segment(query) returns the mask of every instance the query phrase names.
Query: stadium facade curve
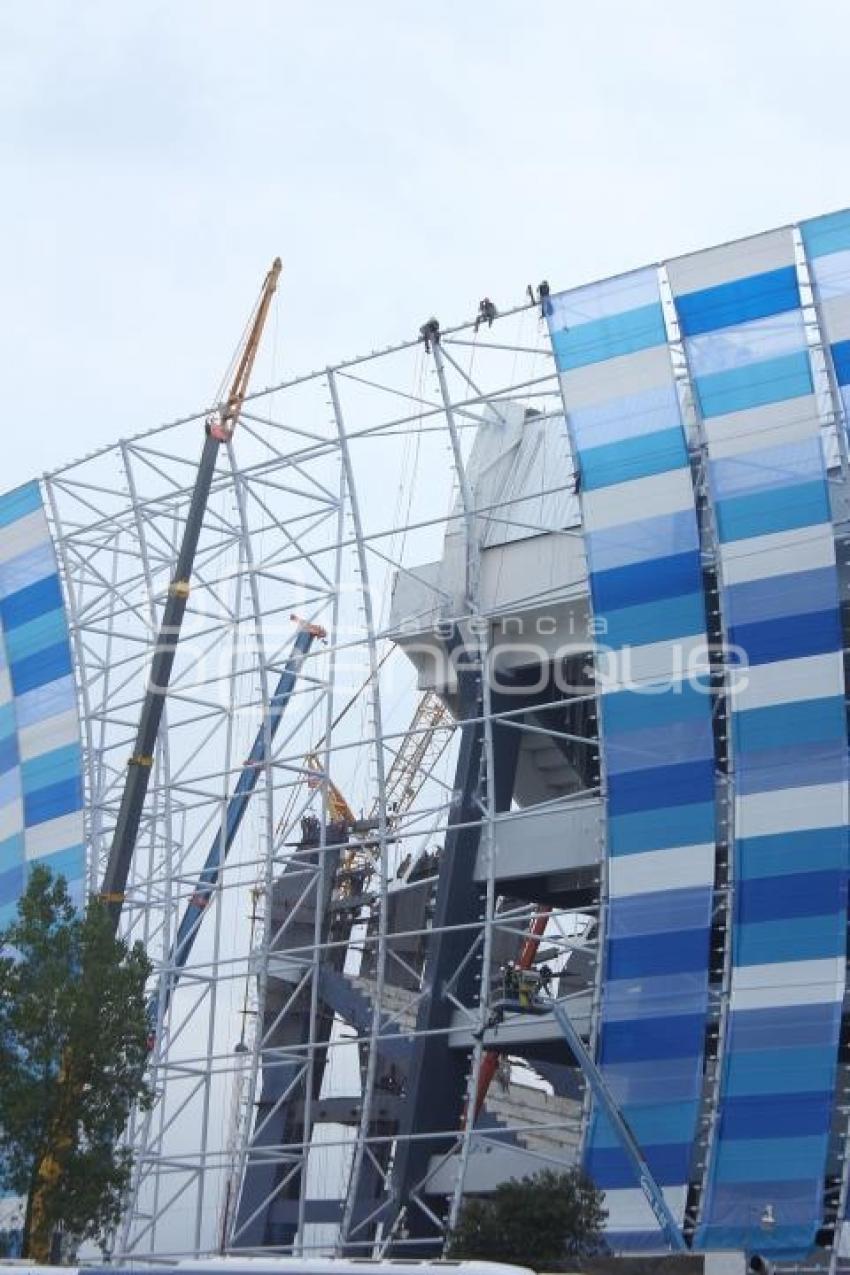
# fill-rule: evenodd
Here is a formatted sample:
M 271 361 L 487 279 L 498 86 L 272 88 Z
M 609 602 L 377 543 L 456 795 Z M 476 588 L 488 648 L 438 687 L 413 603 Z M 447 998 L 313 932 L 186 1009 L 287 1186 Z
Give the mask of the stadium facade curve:
M 660 1247 L 659 1226 L 611 1124 L 597 1105 L 542 996 L 515 1003 L 501 985 L 505 964 L 517 961 L 563 1004 L 627 1122 L 686 1242 L 698 1249 L 741 1248 L 795 1261 L 819 1246 L 833 1264 L 841 1248 L 848 1192 L 847 1045 L 848 746 L 845 680 L 850 352 L 850 212 L 840 212 L 547 296 L 498 317 L 492 331 L 443 330 L 428 353 L 415 341 L 264 390 L 246 399 L 240 437 L 221 448 L 188 612 L 195 616 L 175 669 L 128 893 L 127 932 L 144 939 L 156 963 L 155 1106 L 128 1131 L 138 1165 L 118 1248 L 126 1255 L 280 1250 L 434 1255 L 463 1198 L 540 1167 L 582 1164 L 606 1194 L 609 1243 L 623 1252 Z M 0 917 L 9 917 L 33 862 L 63 870 L 79 899 L 98 886 L 178 531 L 185 519 L 201 414 L 65 467 L 0 499 L 0 620 L 3 626 Z M 196 880 L 234 792 L 251 791 L 248 811 L 200 899 Z M 299 653 L 280 731 L 260 737 L 292 651 Z M 190 906 L 192 958 L 175 960 L 174 938 Z M 293 647 L 292 611 L 315 626 L 316 643 Z

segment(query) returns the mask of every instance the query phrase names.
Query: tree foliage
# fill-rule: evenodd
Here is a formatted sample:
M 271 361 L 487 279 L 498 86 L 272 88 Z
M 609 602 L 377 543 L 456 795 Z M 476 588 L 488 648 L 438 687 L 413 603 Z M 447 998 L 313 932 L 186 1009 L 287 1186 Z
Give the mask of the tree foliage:
M 150 1102 L 145 1080 L 148 1026 L 143 988 L 151 967 L 140 943 L 132 948 L 114 936 L 106 907 L 93 900 L 83 917 L 73 908 L 64 879 L 36 867 L 18 906 L 18 917 L 0 936 L 0 1187 L 28 1197 L 23 1252 L 30 1251 L 34 1226 L 47 1237 L 60 1230 L 74 1241 L 100 1238 L 117 1222 L 131 1167 L 129 1152 L 118 1144 L 133 1104 Z
M 545 1170 L 528 1177 L 503 1183 L 486 1199 L 469 1199 L 463 1206 L 455 1229 L 450 1237 L 449 1254 L 454 1258 L 500 1261 L 553 1270 L 566 1269 L 569 1259 L 604 1252 L 605 1248 L 602 1232 L 606 1217 L 602 1193 L 577 1169 L 562 1173 Z

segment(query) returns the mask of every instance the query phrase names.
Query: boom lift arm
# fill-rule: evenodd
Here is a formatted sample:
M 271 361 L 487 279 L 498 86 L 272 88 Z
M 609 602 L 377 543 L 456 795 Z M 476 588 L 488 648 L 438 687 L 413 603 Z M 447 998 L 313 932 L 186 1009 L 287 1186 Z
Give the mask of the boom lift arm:
M 634 1170 L 640 1186 L 671 1249 L 680 1252 L 689 1251 L 678 1225 L 632 1131 L 614 1099 L 601 1072 L 590 1055 L 570 1019 L 562 1001 L 554 999 L 545 1003 L 550 1009 L 596 1100 L 604 1111 L 610 1124 Z
M 196 552 L 204 519 L 220 445 L 232 437 L 244 401 L 262 333 L 281 270 L 281 261 L 277 257 L 265 279 L 257 309 L 226 400 L 217 419 L 207 421 L 206 436 L 191 498 L 174 576 L 170 586 L 154 651 L 149 682 L 142 706 L 133 752 L 129 760 L 125 783 L 100 896 L 107 903 L 116 932 L 124 901 L 126 887 L 153 763 L 154 751 L 188 599 Z

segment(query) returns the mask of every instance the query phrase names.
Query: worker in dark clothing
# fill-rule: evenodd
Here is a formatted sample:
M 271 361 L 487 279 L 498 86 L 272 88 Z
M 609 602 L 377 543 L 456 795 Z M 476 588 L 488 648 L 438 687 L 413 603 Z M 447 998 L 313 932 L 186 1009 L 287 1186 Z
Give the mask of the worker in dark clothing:
M 439 344 L 440 338 L 440 325 L 437 318 L 433 317 L 420 326 L 420 335 L 425 347 L 426 353 L 430 353 L 432 346 Z
M 538 291 L 538 296 L 541 308 L 541 318 L 545 318 L 552 314 L 552 304 L 550 298 L 550 287 L 548 281 L 544 280 L 539 284 Z
M 536 292 L 532 285 L 527 285 L 527 294 L 532 304 L 540 304 L 541 309 L 540 314 L 541 318 L 545 318 L 552 314 L 553 310 L 550 298 L 550 286 L 547 280 L 543 280 L 538 286 Z
M 553 977 L 554 977 L 552 969 L 546 963 L 540 968 L 539 975 L 540 975 L 539 984 L 540 991 L 549 996 Z
M 474 330 L 477 334 L 482 323 L 486 322 L 488 327 L 492 327 L 493 322 L 498 313 L 495 305 L 489 297 L 484 297 L 479 303 L 478 313 L 475 321 Z

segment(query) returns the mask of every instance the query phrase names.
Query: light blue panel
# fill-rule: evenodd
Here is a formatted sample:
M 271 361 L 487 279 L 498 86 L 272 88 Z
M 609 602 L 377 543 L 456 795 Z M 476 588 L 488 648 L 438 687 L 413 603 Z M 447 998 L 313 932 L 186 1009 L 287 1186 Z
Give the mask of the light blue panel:
M 724 1084 L 727 1095 L 735 1097 L 753 1094 L 764 1095 L 780 1095 L 817 1090 L 828 1092 L 834 1087 L 836 1066 L 835 1051 L 833 1047 L 793 1047 L 735 1052 L 727 1061 Z
M 52 750 L 22 764 L 23 793 L 27 795 L 40 789 L 73 778 L 79 779 L 81 772 L 81 755 L 79 743 Z
M 671 687 L 665 683 L 660 691 L 650 685 L 633 690 L 614 691 L 605 694 L 601 701 L 604 714 L 604 728 L 606 737 L 625 732 L 662 727 L 681 722 L 710 723 L 711 703 L 708 684 L 690 680 L 680 682 Z
M 18 833 L 0 842 L 0 872 L 7 871 L 15 866 L 24 862 L 24 839 L 22 834 Z
M 41 866 L 46 867 L 56 875 L 62 874 L 68 882 L 83 880 L 85 864 L 85 851 L 83 845 L 79 844 L 59 851 L 53 852 L 40 857 L 33 861 Z
M 756 1178 L 764 1181 L 795 1181 L 816 1176 L 822 1169 L 826 1151 L 826 1135 L 806 1137 L 746 1140 L 748 1139 L 721 1140 L 716 1171 L 717 1181 L 746 1183 Z
M 48 540 L 41 544 L 37 545 L 24 553 L 0 563 L 0 599 L 16 592 L 34 582 L 55 573 L 56 567 L 52 543 Z
M 14 919 L 14 911 L 24 887 L 25 871 L 23 863 L 19 863 L 7 868 L 0 867 L 0 915 L 8 919 L 4 921 L 4 925 Z
M 771 1201 L 778 1216 L 778 1226 L 771 1229 L 769 1238 L 772 1251 L 781 1256 L 774 1247 L 773 1238 L 776 1229 L 786 1231 L 791 1227 L 807 1223 L 811 1227 L 813 1217 L 817 1217 L 817 1194 L 811 1181 L 754 1179 L 750 1184 L 735 1183 L 726 1185 L 720 1184 L 717 1190 L 717 1220 L 724 1224 L 736 1221 L 752 1226 L 752 1218 L 754 1210 L 759 1218 L 767 1200 Z M 807 1247 L 812 1245 L 811 1234 Z
M 808 744 L 828 740 L 839 740 L 846 746 L 846 713 L 843 695 L 815 700 L 799 701 L 739 712 L 734 715 L 736 747 L 742 752 L 775 747 L 781 740 L 798 749 Z
M 631 979 L 609 979 L 606 983 L 606 995 L 602 1010 L 604 1021 L 609 1022 L 651 1018 L 662 1019 L 678 1015 L 694 1016 L 705 1013 L 707 998 L 705 979 L 701 971 L 670 971 L 655 978 L 644 976 L 638 981 Z
M 614 856 L 689 845 L 703 844 L 715 841 L 715 808 L 713 802 L 614 816 L 609 819 L 609 853 Z
M 717 502 L 718 526 L 720 541 L 725 543 L 828 522 L 830 514 L 827 488 L 822 479 L 778 489 L 769 489 Z
M 738 791 L 740 795 L 810 786 L 827 783 L 842 783 L 847 775 L 847 746 L 845 740 L 834 739 L 806 744 L 802 753 L 798 745 L 781 744 L 772 748 L 741 752 L 738 761 Z
M 728 1017 L 730 1056 L 749 1051 L 789 1047 L 789 1045 L 819 1048 L 833 1048 L 841 1017 L 841 1002 L 830 1001 L 811 1003 L 805 1002 L 761 1009 L 732 1010 Z
M 607 1062 L 605 1066 L 605 1076 L 614 1100 L 621 1105 L 674 1102 L 697 1098 L 702 1090 L 701 1059 L 697 1053 L 664 1060 L 664 1066 L 660 1069 L 656 1059 L 644 1060 L 630 1059 L 626 1062 Z M 696 1022 L 704 1012 L 702 1006 L 693 1017 Z
M 742 367 L 806 349 L 805 331 L 801 312 L 796 309 L 691 338 L 686 342 L 691 375 L 698 377 Z
M 808 353 L 801 352 L 741 368 L 696 378 L 695 385 L 702 413 L 707 418 L 750 409 L 776 402 L 811 394 L 813 390 Z
M 6 903 L 0 903 L 0 929 L 5 929 L 15 921 L 17 916 L 17 900 L 13 901 L 11 900 Z M 19 888 L 18 896 L 21 892 Z
M 19 760 L 18 742 L 16 734 L 14 733 L 7 735 L 0 740 L 0 773 L 6 772 L 12 767 L 18 764 Z
M 581 454 L 581 484 L 585 490 L 593 490 L 681 468 L 687 459 L 681 428 L 677 426 L 666 430 L 583 450 Z
M 9 660 L 14 663 L 67 639 L 67 630 L 64 611 L 60 609 L 48 612 L 34 620 L 8 631 L 6 635 L 6 647 Z
M 10 702 L 0 705 L 0 739 L 5 739 L 16 735 L 17 726 L 14 702 Z
M 40 490 L 38 482 L 33 481 L 0 496 L 0 528 L 6 527 L 29 514 L 42 509 Z
M 666 331 L 660 301 L 626 313 L 614 314 L 552 334 L 552 345 L 559 372 L 564 372 L 654 347 L 666 343 Z
M 758 623 L 767 620 L 780 620 L 792 614 L 824 611 L 838 606 L 838 581 L 834 566 L 759 579 L 725 588 L 724 594 L 726 615 L 730 624 L 735 625 Z
M 696 1114 L 694 1102 L 670 1102 L 641 1106 L 630 1105 L 627 1109 L 627 1119 L 634 1135 L 642 1146 L 690 1142 Z M 621 1144 L 617 1135 L 604 1114 L 599 1112 L 594 1137 L 595 1146 L 607 1148 L 619 1148 Z
M 72 676 L 64 676 L 54 681 L 50 681 L 15 698 L 15 707 L 19 728 L 31 726 L 72 709 L 76 708 L 76 695 Z
M 769 836 L 738 839 L 736 849 L 738 859 L 737 874 L 740 880 L 756 879 L 795 873 L 805 868 L 812 871 L 835 869 L 847 870 L 850 866 L 850 840 L 847 829 L 831 827 Z
M 710 923 L 712 904 L 712 882 L 705 886 L 673 890 L 662 890 L 611 900 L 608 933 L 610 939 L 648 935 L 670 934 L 680 930 L 704 928 Z
M 850 292 L 850 249 L 823 256 L 808 262 L 816 299 L 822 304 L 838 297 L 845 298 Z M 843 323 L 837 324 L 833 321 L 835 317 L 827 311 L 825 316 L 824 331 L 827 336 L 844 335 L 847 329 Z
M 715 1225 L 701 1227 L 697 1232 L 696 1243 L 698 1248 L 709 1250 L 746 1249 L 748 1245 L 757 1242 L 759 1236 L 753 1219 L 761 1217 L 758 1200 L 767 1198 L 773 1184 L 766 1184 L 749 1190 L 746 1198 L 741 1196 L 741 1220 L 735 1225 L 729 1226 Z M 761 1249 L 768 1248 L 771 1257 L 777 1260 L 798 1260 L 810 1251 L 812 1244 L 811 1222 L 795 1225 L 774 1226 L 770 1232 L 768 1245 L 762 1244 Z M 816 1202 L 808 1201 L 807 1216 L 810 1218 L 817 1213 L 818 1206 Z M 771 1199 L 777 1197 L 774 1189 Z
M 597 614 L 597 620 L 604 621 L 606 627 L 600 639 L 602 645 L 612 650 L 654 643 L 660 641 L 694 635 L 704 631 L 705 624 L 703 596 L 701 592 L 659 599 L 647 604 L 605 611 Z
M 681 762 L 713 758 L 714 746 L 711 723 L 702 717 L 696 719 L 668 723 L 662 726 L 616 734 L 609 739 L 606 756 L 608 776 L 658 767 L 669 760 L 672 747 Z
M 736 966 L 771 964 L 784 964 L 789 962 L 826 959 L 843 954 L 845 945 L 846 917 L 841 910 L 818 917 L 787 918 L 777 921 L 737 924 L 733 948 Z
M 820 437 L 814 436 L 792 443 L 757 450 L 733 457 L 713 461 L 711 465 L 711 479 L 715 501 L 756 492 L 785 488 L 792 485 L 816 481 L 823 482 L 824 469 Z
M 660 298 L 657 267 L 649 267 L 556 294 L 550 298 L 549 328 L 551 334 L 566 328 L 571 328 L 609 316 L 633 311 L 657 304 Z
M 681 554 L 698 549 L 698 535 L 693 511 L 687 511 L 648 518 L 627 525 L 585 534 L 585 543 L 591 571 L 595 573 Z
M 801 222 L 800 229 L 806 253 L 811 258 L 816 258 L 839 251 L 850 250 L 850 209 L 837 212 Z
M 668 383 L 641 392 L 612 399 L 599 404 L 582 408 L 573 408 L 569 420 L 570 431 L 580 451 L 607 445 L 628 438 L 636 438 L 681 426 L 680 410 L 675 385 Z
M 0 775 L 0 810 L 11 802 L 21 798 L 21 785 L 20 768 L 16 766 Z

